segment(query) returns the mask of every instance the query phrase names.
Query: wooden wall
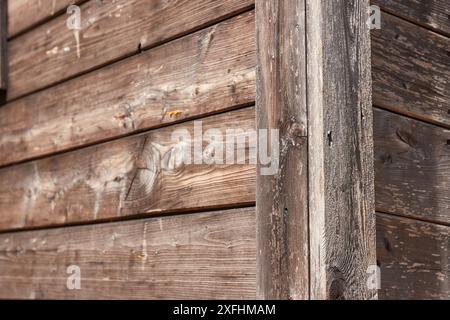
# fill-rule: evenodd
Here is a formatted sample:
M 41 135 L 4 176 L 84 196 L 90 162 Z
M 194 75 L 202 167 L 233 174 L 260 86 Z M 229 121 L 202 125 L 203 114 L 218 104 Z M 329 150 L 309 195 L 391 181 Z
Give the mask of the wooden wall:
M 381 297 L 391 299 L 450 299 L 450 120 L 450 0 L 423 1 L 403 0 L 373 0 L 383 9 L 382 28 L 372 33 L 375 122 L 376 197 L 378 216 L 377 238 L 379 263 L 382 270 L 382 284 Z
M 0 298 L 247 298 L 256 298 L 255 173 L 254 165 L 176 165 L 176 154 L 169 135 L 176 129 L 192 130 L 194 121 L 201 118 L 205 128 L 235 128 L 250 129 L 255 127 L 255 17 L 253 0 L 199 0 L 181 1 L 174 6 L 155 1 L 155 6 L 148 6 L 148 1 L 61 1 L 51 1 L 9 0 L 9 78 L 8 103 L 0 108 L 0 280 Z M 382 269 L 381 299 L 450 298 L 450 54 L 450 1 L 374 0 L 383 9 L 382 30 L 372 31 L 375 126 L 376 189 L 378 261 Z M 74 2 L 81 6 L 82 24 L 78 41 L 73 31 L 66 28 L 65 7 Z M 82 272 L 82 290 L 69 291 L 66 287 L 66 267 L 79 264 Z
M 66 28 L 65 8 L 75 1 L 57 1 L 9 0 L 9 74 L 8 103 L 0 108 L 0 298 L 61 299 L 65 298 L 166 299 L 242 299 L 255 298 L 256 287 L 255 216 L 255 168 L 252 164 L 222 165 L 183 165 L 179 160 L 180 153 L 170 135 L 176 130 L 185 129 L 193 133 L 195 121 L 202 120 L 203 130 L 251 129 L 255 127 L 255 25 L 254 4 L 253 0 L 125 1 L 77 1 L 81 9 L 81 31 Z M 81 270 L 81 290 L 67 290 L 67 266 L 78 265 Z M 243 150 L 247 155 L 247 163 L 251 163 L 250 142 Z

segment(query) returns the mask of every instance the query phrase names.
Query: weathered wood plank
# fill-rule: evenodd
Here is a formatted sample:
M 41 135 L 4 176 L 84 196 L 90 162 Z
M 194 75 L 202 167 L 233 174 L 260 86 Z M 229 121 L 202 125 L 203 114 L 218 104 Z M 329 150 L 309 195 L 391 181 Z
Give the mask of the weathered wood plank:
M 381 268 L 381 283 L 380 298 L 385 299 L 450 299 L 450 227 L 436 225 L 382 214 L 377 215 L 377 231 L 378 257 Z
M 61 16 L 11 41 L 9 47 L 9 77 L 10 85 L 7 98 L 12 99 L 48 86 L 124 57 L 137 53 L 141 50 L 194 31 L 204 26 L 225 18 L 252 7 L 254 0 L 234 0 L 226 1 L 204 0 L 196 0 L 171 2 L 138 0 L 130 1 L 121 0 L 117 1 L 100 1 L 92 0 L 81 6 L 81 30 L 70 30 L 66 25 L 67 16 Z
M 308 84 L 309 186 L 311 289 L 311 299 L 374 299 L 377 295 L 376 290 L 371 290 L 367 285 L 367 271 L 370 266 L 376 265 L 376 258 L 373 156 L 371 78 L 370 34 L 366 24 L 369 1 L 361 0 L 339 0 L 335 1 L 323 0 L 307 0 L 307 36 Z
M 71 4 L 79 4 L 87 0 L 38 0 L 40 1 L 32 0 L 7 0 L 8 10 L 8 36 L 11 37 L 15 36 L 45 21 L 50 18 L 63 13 Z
M 382 212 L 422 219 L 433 222 L 450 223 L 450 131 L 439 127 L 401 116 L 383 110 L 375 109 L 375 124 L 374 128 L 376 161 L 376 194 L 377 210 Z
M 87 226 L 0 235 L 0 298 L 15 299 L 255 299 L 255 208 L 142 220 L 120 223 Z M 81 290 L 68 290 L 66 285 L 68 277 L 67 268 L 72 265 L 79 266 L 81 273 Z
M 106 140 L 141 130 L 154 128 L 171 123 L 230 109 L 236 106 L 254 103 L 255 95 L 255 50 L 254 12 L 249 12 L 163 46 L 148 51 L 142 54 L 13 102 L 0 109 L 0 165 L 5 165 Z
M 6 100 L 6 94 L 8 79 L 8 75 L 7 70 L 8 70 L 7 47 L 8 46 L 7 39 L 7 5 L 5 0 L 0 1 L 0 104 L 4 104 Z
M 201 125 L 206 135 L 208 129 L 220 130 L 223 135 L 227 134 L 226 130 L 239 129 L 246 130 L 255 129 L 255 113 L 252 107 L 202 119 L 202 123 L 189 122 L 165 128 L 64 154 L 11 167 L 0 169 L 0 230 L 30 227 L 38 227 L 114 219 L 126 216 L 143 215 L 153 215 L 201 209 L 234 207 L 255 203 L 255 151 L 254 138 L 250 135 L 251 144 L 234 144 L 235 164 L 224 164 L 198 160 L 201 150 L 193 155 L 188 162 L 186 147 L 204 144 L 205 154 L 216 155 L 213 149 L 206 149 L 208 138 L 201 135 Z M 176 129 L 178 134 L 185 130 L 191 135 L 191 145 L 186 137 L 182 141 L 177 136 L 171 138 Z M 241 152 L 246 152 L 246 161 L 240 165 L 236 157 Z M 241 138 L 249 136 L 244 132 L 236 132 L 235 136 Z M 229 158 L 231 153 L 224 153 Z
M 307 123 L 306 101 L 305 16 L 305 4 L 303 0 L 261 0 L 256 2 L 257 41 L 258 45 L 257 56 L 258 63 L 257 82 L 257 129 L 262 130 L 278 130 L 280 136 L 267 136 L 269 155 L 279 157 L 279 164 L 274 172 L 267 175 L 263 173 L 268 165 L 259 163 L 257 178 L 257 253 L 257 296 L 262 299 L 293 299 L 297 300 L 309 298 L 308 233 L 308 207 L 307 188 L 308 184 L 306 127 Z M 272 146 L 272 139 L 279 139 L 281 144 L 281 153 Z
M 430 122 L 436 123 L 450 128 L 450 93 L 449 89 L 450 83 L 450 39 L 427 30 L 388 14 L 382 14 L 382 29 L 372 31 L 373 66 L 374 98 L 375 105 L 400 113 Z
M 450 0 L 372 0 L 373 4 L 380 6 L 384 11 L 389 12 L 408 20 L 446 35 L 450 35 L 450 21 L 449 17 L 450 13 Z
M 197 35 L 151 51 L 139 57 L 100 70 L 94 73 L 16 101 L 0 110 L 0 165 L 6 164 L 73 148 L 134 131 L 127 118 L 120 122 L 114 117 L 121 115 L 128 103 L 139 101 L 145 95 L 147 86 L 157 86 L 156 92 L 141 105 L 145 105 L 145 114 L 140 107 L 134 115 L 136 130 L 147 128 L 207 112 L 254 100 L 254 75 L 250 69 L 254 64 L 254 28 L 249 14 L 237 19 L 239 23 L 224 22 L 218 25 L 209 51 L 217 54 L 209 54 L 202 60 L 201 50 L 196 50 L 195 41 L 206 44 L 210 28 Z M 417 42 L 417 28 L 389 15 L 385 15 L 386 28 L 373 33 L 373 55 L 374 99 L 376 104 L 394 111 L 450 127 L 450 115 L 447 111 L 450 105 L 450 96 L 446 89 L 450 79 L 446 71 L 450 62 L 444 50 L 449 42 L 442 37 L 435 38 L 427 32 L 419 37 L 428 43 L 423 47 L 409 44 Z M 184 90 L 169 92 L 160 86 L 157 80 L 169 78 L 173 74 L 178 76 L 177 82 Z M 186 84 L 182 84 L 181 79 L 190 80 L 185 74 L 196 80 L 200 89 L 198 96 L 191 97 L 187 89 L 196 89 Z M 183 109 L 183 113 L 175 117 L 161 116 L 165 106 L 167 111 Z M 159 69 L 165 56 L 171 58 L 175 67 L 171 68 L 164 63 L 165 68 Z M 411 40 L 404 43 L 395 39 L 395 34 L 407 34 Z M 223 81 L 222 85 L 212 86 L 206 77 L 214 77 Z M 193 61 L 199 61 L 201 68 L 182 69 Z M 235 45 L 224 39 L 227 32 L 234 35 Z M 149 78 L 145 72 L 147 66 L 157 76 Z M 158 106 L 152 114 L 148 109 L 149 104 Z M 92 81 L 100 88 L 92 91 Z M 231 73 L 224 74 L 222 64 Z M 181 53 L 186 47 L 186 59 Z M 224 58 L 222 52 L 228 52 L 228 58 Z M 227 88 L 230 80 L 235 85 Z M 183 106 L 179 104 L 177 99 L 183 100 Z M 411 50 L 417 50 L 416 54 L 410 54 Z M 52 138 L 58 134 L 58 141 Z M 111 87 L 115 90 L 100 89 Z M 438 67 L 430 69 L 431 64 Z M 409 28 L 401 27 L 405 23 Z M 61 129 L 61 122 L 66 124 Z M 170 93 L 169 98 L 163 96 Z

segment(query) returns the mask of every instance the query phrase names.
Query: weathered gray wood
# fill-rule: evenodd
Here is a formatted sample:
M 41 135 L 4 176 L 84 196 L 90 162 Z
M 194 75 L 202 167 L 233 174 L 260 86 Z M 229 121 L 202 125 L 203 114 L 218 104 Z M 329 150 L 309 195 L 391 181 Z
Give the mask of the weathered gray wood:
M 380 6 L 384 11 L 389 12 L 415 23 L 432 29 L 438 32 L 450 36 L 450 21 L 449 17 L 450 13 L 450 0 L 372 0 L 373 4 Z
M 374 129 L 376 162 L 376 207 L 378 211 L 446 224 L 450 224 L 450 131 L 436 126 L 378 109 L 375 109 L 375 124 Z
M 309 187 L 311 286 L 311 299 L 374 299 L 378 294 L 367 287 L 367 269 L 376 264 L 375 221 L 373 174 L 373 151 L 372 122 L 370 33 L 366 23 L 369 2 L 365 0 L 306 0 L 307 14 L 308 108 L 309 120 Z
M 70 30 L 66 24 L 69 15 L 60 16 L 12 40 L 9 45 L 9 81 L 8 100 L 16 98 L 73 77 L 134 54 L 172 39 L 185 35 L 221 20 L 252 8 L 254 0 L 230 0 L 226 1 L 204 0 L 179 1 L 175 3 L 164 1 L 130 0 L 104 1 L 91 0 L 81 6 L 81 30 Z
M 187 130 L 192 137 L 191 151 L 194 144 L 206 143 L 201 133 L 194 134 L 194 121 L 163 128 L 142 134 L 15 166 L 0 169 L 0 230 L 59 225 L 116 219 L 133 216 L 150 216 L 201 209 L 238 207 L 255 203 L 255 173 L 254 140 L 249 144 L 244 145 L 234 144 L 235 164 L 212 164 L 195 162 L 193 155 L 189 163 L 183 163 L 184 146 L 189 146 L 188 140 L 183 144 L 171 137 L 175 130 Z M 237 136 L 244 137 L 247 130 L 254 129 L 255 121 L 254 107 L 251 107 L 202 119 L 203 133 L 210 129 L 220 130 L 224 137 L 229 129 L 243 129 L 242 133 L 236 132 Z M 235 157 L 240 152 L 246 152 L 246 164 L 238 164 Z
M 374 94 L 374 104 L 390 110 L 450 128 L 450 39 L 402 20 L 389 14 L 382 14 L 382 30 L 372 30 L 373 66 Z
M 64 151 L 128 134 L 231 109 L 243 105 L 255 103 L 255 39 L 254 12 L 249 12 L 173 42 L 59 85 L 15 101 L 0 108 L 0 166 Z
M 205 213 L 118 223 L 6 234 L 0 235 L 0 298 L 15 299 L 255 299 L 255 208 L 228 211 Z M 81 274 L 81 290 L 68 290 L 66 285 L 68 279 L 67 268 L 72 265 L 80 267 Z
M 309 299 L 309 293 L 307 178 L 307 146 L 306 129 L 307 125 L 306 94 L 305 23 L 305 4 L 303 0 L 256 0 L 257 50 L 257 129 L 279 130 L 280 139 L 279 170 L 272 175 L 262 175 L 263 165 L 259 164 L 257 175 L 257 232 L 258 246 L 257 297 L 264 299 Z M 278 156 L 269 138 L 269 154 Z
M 450 299 L 450 227 L 438 225 L 381 214 L 377 214 L 377 239 L 378 257 L 381 269 L 381 284 L 380 299 Z

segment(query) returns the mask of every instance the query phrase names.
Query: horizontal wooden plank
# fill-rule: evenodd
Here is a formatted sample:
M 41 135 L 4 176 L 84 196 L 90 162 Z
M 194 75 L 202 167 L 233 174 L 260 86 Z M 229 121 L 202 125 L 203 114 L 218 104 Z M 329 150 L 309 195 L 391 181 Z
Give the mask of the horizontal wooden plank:
M 15 228 L 76 222 L 110 218 L 130 214 L 177 210 L 184 208 L 251 202 L 255 199 L 255 170 L 247 166 L 203 167 L 194 166 L 163 173 L 157 180 L 162 189 L 154 188 L 140 200 L 123 202 L 138 165 L 138 155 L 147 136 L 147 145 L 154 141 L 162 145 L 171 145 L 167 138 L 174 128 L 168 127 L 145 134 L 120 140 L 89 148 L 0 170 L 0 228 Z M 445 223 L 449 223 L 450 196 L 448 192 L 450 183 L 450 131 L 382 110 L 375 109 L 376 206 L 378 211 Z M 207 122 L 220 128 L 234 127 L 253 128 L 255 124 L 253 109 L 245 109 L 209 118 Z M 188 186 L 198 176 L 202 178 L 191 193 Z M 175 126 L 192 129 L 192 122 Z M 207 198 L 203 197 L 205 190 L 211 195 Z M 211 189 L 214 184 L 219 190 Z M 114 170 L 108 171 L 111 166 Z
M 378 106 L 420 119 L 442 125 L 450 128 L 450 93 L 449 89 L 450 79 L 450 39 L 420 27 L 388 14 L 383 14 L 381 30 L 374 30 L 372 34 L 374 103 Z
M 235 157 L 241 152 L 246 152 L 247 164 L 197 164 L 193 155 L 191 164 L 182 161 L 186 144 L 172 138 L 174 130 L 186 130 L 191 134 L 192 144 L 207 144 L 200 133 L 194 134 L 195 122 L 188 122 L 182 124 L 153 131 L 53 157 L 5 168 L 0 170 L 0 229 L 14 229 L 28 227 L 37 227 L 113 219 L 126 216 L 143 215 L 152 215 L 201 209 L 233 207 L 255 203 L 255 184 L 256 176 L 254 163 L 255 157 L 253 144 L 242 145 L 235 143 Z M 254 107 L 251 107 L 202 119 L 203 133 L 210 129 L 218 129 L 224 136 L 229 129 L 254 129 L 255 123 Z M 238 133 L 238 137 L 246 136 L 245 132 Z M 197 122 L 197 133 L 200 126 Z M 229 152 L 223 155 L 229 157 Z
M 0 235 L 0 298 L 15 299 L 255 299 L 256 285 L 255 208 L 234 210 L 127 222 Z M 68 266 L 79 266 L 81 290 L 68 290 L 67 285 L 68 277 L 67 270 Z
M 0 109 L 0 166 L 58 152 L 120 136 L 141 130 L 153 128 L 170 123 L 230 109 L 235 106 L 254 103 L 255 94 L 255 39 L 254 12 L 249 12 L 163 46 L 148 51 L 139 55 L 8 104 Z
M 372 3 L 381 7 L 385 11 L 389 12 L 408 20 L 447 35 L 450 35 L 450 21 L 449 17 L 450 13 L 450 0 L 372 0 Z
M 435 222 L 450 223 L 450 131 L 439 127 L 401 116 L 383 110 L 375 109 L 375 120 L 374 133 L 376 158 L 375 162 L 376 174 L 376 207 L 378 211 L 422 219 Z
M 378 257 L 381 268 L 381 282 L 380 299 L 450 299 L 450 227 L 436 225 L 408 219 L 379 214 L 377 218 L 377 229 Z
M 72 4 L 78 4 L 86 0 L 38 0 L 40 1 L 32 0 L 7 0 L 8 10 L 8 33 L 9 37 L 12 37 L 31 28 L 44 21 L 61 13 Z
M 122 1 L 101 1 L 91 0 L 81 6 L 81 30 L 70 30 L 66 24 L 67 16 L 61 16 L 11 41 L 9 45 L 9 87 L 8 98 L 12 99 L 67 79 L 132 54 L 137 53 L 141 50 L 188 33 L 252 7 L 254 0 L 232 0 L 226 1 L 204 0 L 186 0 L 174 2 L 156 2 L 151 5 L 146 0 Z M 203 48 L 206 54 L 208 48 L 207 44 Z

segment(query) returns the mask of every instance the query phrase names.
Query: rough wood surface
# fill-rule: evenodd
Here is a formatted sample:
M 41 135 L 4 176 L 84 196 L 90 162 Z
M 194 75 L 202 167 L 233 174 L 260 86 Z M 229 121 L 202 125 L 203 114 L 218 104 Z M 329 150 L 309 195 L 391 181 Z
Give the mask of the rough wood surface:
M 311 286 L 311 299 L 376 299 L 377 292 L 367 287 L 367 269 L 376 264 L 375 219 L 374 190 L 372 119 L 370 34 L 366 24 L 369 2 L 364 0 L 339 0 L 335 1 L 323 0 L 307 0 L 307 29 L 308 49 L 307 53 L 308 69 L 309 161 L 309 187 Z
M 8 33 L 9 37 L 15 36 L 49 19 L 65 12 L 68 7 L 73 4 L 79 4 L 87 0 L 11 0 L 7 0 L 8 6 Z
M 117 137 L 134 132 L 157 127 L 171 123 L 230 109 L 236 106 L 254 103 L 255 95 L 255 48 L 254 13 L 250 12 L 178 40 L 94 72 L 10 103 L 0 109 L 0 166 L 50 154 Z
M 449 17 L 450 13 L 450 0 L 372 0 L 373 4 L 380 6 L 383 10 L 394 14 L 415 23 L 432 29 L 438 32 L 446 35 L 450 35 L 450 21 Z
M 377 215 L 377 231 L 378 257 L 381 268 L 381 285 L 380 298 L 385 299 L 450 299 L 450 227 L 426 223 L 418 221 L 381 214 Z
M 383 110 L 375 109 L 375 125 L 374 129 L 376 161 L 376 198 L 378 211 L 422 219 L 429 221 L 450 224 L 450 131 L 430 124 L 400 116 Z
M 173 131 L 188 130 L 192 137 L 192 144 L 201 144 L 203 139 L 201 133 L 194 134 L 195 122 L 189 122 L 178 125 L 68 153 L 7 168 L 0 169 L 0 230 L 10 229 L 47 226 L 115 219 L 126 216 L 143 215 L 147 216 L 200 209 L 236 207 L 255 203 L 255 167 L 254 142 L 243 145 L 235 144 L 235 163 L 238 152 L 246 152 L 247 160 L 245 164 L 207 164 L 206 160 L 199 163 L 193 155 L 190 164 L 183 163 L 184 151 L 188 142 L 172 138 Z M 255 120 L 254 108 L 252 107 L 202 119 L 203 133 L 210 129 L 219 129 L 224 136 L 229 129 L 254 130 Z M 206 149 L 208 143 L 203 140 L 205 154 L 214 153 L 211 149 Z M 236 132 L 237 137 L 245 138 L 246 132 Z M 199 123 L 197 131 L 201 131 Z M 229 157 L 229 152 L 223 154 Z
M 81 30 L 70 30 L 66 25 L 67 16 L 61 16 L 11 41 L 9 45 L 9 79 L 10 85 L 7 98 L 12 99 L 48 86 L 133 54 L 166 41 L 192 32 L 207 25 L 236 14 L 253 6 L 253 0 L 232 0 L 226 1 L 204 0 L 186 0 L 174 2 L 160 1 L 132 0 L 106 1 L 92 0 L 81 6 Z
M 0 235 L 0 298 L 15 299 L 255 299 L 255 209 L 251 208 L 236 210 L 142 220 L 120 223 L 87 226 Z M 68 277 L 67 268 L 72 265 L 80 266 L 81 276 L 81 290 L 68 290 L 66 285 Z
M 8 70 L 7 47 L 8 46 L 7 39 L 7 5 L 5 0 L 0 1 L 0 104 L 4 104 L 6 102 L 6 98 L 7 92 L 6 94 L 8 79 Z
M 260 0 L 256 1 L 257 48 L 257 129 L 262 130 L 279 130 L 280 147 L 279 162 L 279 170 L 270 175 L 265 175 L 261 172 L 266 166 L 259 163 L 257 173 L 257 296 L 262 299 L 293 299 L 297 300 L 309 298 L 308 206 L 307 189 L 308 182 L 306 129 L 307 125 L 306 100 L 305 27 L 305 2 L 297 0 Z M 277 154 L 269 138 L 268 144 L 270 155 Z
M 450 39 L 402 20 L 389 14 L 383 14 L 382 19 L 382 29 L 372 31 L 373 66 L 374 92 L 374 104 L 384 108 L 430 122 L 436 123 L 450 128 Z

